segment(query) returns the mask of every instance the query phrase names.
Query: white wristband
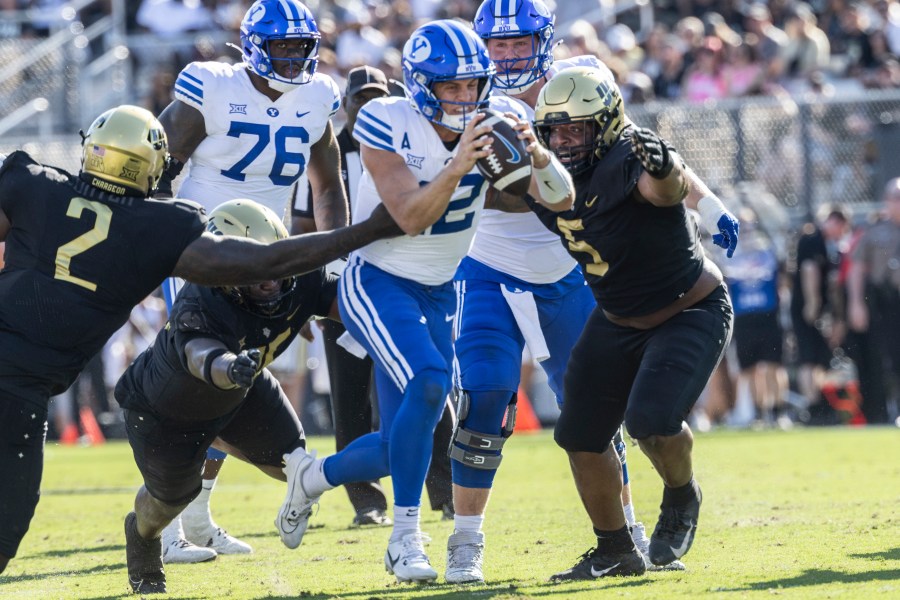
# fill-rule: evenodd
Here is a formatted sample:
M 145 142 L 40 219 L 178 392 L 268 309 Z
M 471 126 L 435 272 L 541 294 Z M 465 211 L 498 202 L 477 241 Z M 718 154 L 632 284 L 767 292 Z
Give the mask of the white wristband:
M 719 234 L 719 229 L 718 223 L 722 215 L 728 213 L 723 203 L 717 197 L 708 195 L 701 198 L 697 203 L 697 207 L 703 224 L 708 233 L 713 234 Z
M 542 201 L 547 204 L 557 204 L 562 202 L 570 196 L 572 183 L 569 174 L 562 165 L 555 157 L 551 157 L 549 164 L 542 168 L 534 169 L 533 171 L 539 194 Z

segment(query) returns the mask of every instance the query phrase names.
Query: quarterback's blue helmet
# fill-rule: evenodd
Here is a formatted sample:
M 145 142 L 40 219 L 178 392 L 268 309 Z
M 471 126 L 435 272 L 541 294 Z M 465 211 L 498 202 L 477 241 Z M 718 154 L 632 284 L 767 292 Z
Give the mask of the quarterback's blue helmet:
M 320 34 L 313 15 L 305 5 L 297 0 L 256 0 L 247 11 L 241 23 L 240 29 L 241 49 L 244 61 L 256 74 L 269 80 L 273 88 L 282 91 L 288 91 L 297 85 L 308 83 L 312 78 L 317 68 Z M 295 58 L 271 58 L 270 43 L 274 40 L 307 40 L 303 50 L 303 56 Z M 290 63 L 292 76 L 286 77 L 279 74 L 273 61 Z M 299 73 L 293 74 L 294 64 L 300 65 Z
M 510 59 L 494 60 L 497 71 L 493 82 L 496 88 L 510 94 L 520 94 L 527 90 L 548 71 L 553 62 L 552 51 L 555 18 L 543 0 L 484 0 L 477 11 L 473 23 L 475 31 L 483 40 L 498 38 L 531 37 L 531 51 L 530 55 Z M 516 67 L 517 63 L 527 62 L 525 67 Z
M 403 50 L 403 66 L 404 82 L 409 100 L 415 109 L 430 120 L 451 130 L 460 132 L 478 109 L 487 107 L 495 70 L 482 41 L 468 26 L 452 20 L 438 20 L 425 24 L 414 31 Z M 463 106 L 463 113 L 458 115 L 447 114 L 441 109 L 441 102 L 433 92 L 434 83 L 468 79 L 479 79 L 478 94 L 475 102 L 442 102 Z

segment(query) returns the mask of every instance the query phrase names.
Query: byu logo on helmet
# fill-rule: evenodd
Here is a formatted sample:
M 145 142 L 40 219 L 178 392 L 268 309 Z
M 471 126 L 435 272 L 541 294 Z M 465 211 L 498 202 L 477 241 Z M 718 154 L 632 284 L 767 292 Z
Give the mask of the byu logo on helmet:
M 411 105 L 429 120 L 453 131 L 462 132 L 467 123 L 479 108 L 486 108 L 491 88 L 491 80 L 495 71 L 483 42 L 467 27 L 453 20 L 439 20 L 425 24 L 416 30 L 404 47 L 403 56 L 404 82 Z M 478 79 L 477 92 L 474 99 L 468 101 L 439 99 L 435 94 L 435 85 L 443 82 Z
M 246 20 L 248 24 L 255 24 L 259 22 L 264 16 L 266 11 L 265 6 L 260 4 L 252 6 L 250 10 L 247 15 Z
M 428 59 L 431 53 L 431 46 L 427 38 L 423 36 L 417 36 L 410 40 L 410 51 L 408 55 L 408 59 L 414 62 L 421 62 Z

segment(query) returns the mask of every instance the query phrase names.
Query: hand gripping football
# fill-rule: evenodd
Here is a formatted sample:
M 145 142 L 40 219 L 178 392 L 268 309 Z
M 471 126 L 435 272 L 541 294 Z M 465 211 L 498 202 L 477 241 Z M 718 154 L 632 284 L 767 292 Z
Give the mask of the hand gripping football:
M 476 162 L 477 168 L 489 183 L 497 189 L 515 196 L 524 196 L 527 192 L 530 184 L 532 171 L 530 156 L 525 150 L 525 143 L 518 138 L 518 133 L 514 128 L 515 122 L 494 109 L 488 109 L 484 111 L 487 116 L 479 124 L 493 127 L 491 148 L 492 153 Z

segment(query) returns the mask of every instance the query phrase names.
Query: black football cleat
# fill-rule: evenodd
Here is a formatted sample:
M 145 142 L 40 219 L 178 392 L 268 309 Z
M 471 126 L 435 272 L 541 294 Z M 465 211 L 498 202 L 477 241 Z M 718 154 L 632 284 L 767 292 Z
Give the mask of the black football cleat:
M 635 576 L 644 574 L 646 569 L 642 554 L 634 547 L 630 551 L 622 553 L 599 553 L 597 549 L 593 548 L 584 553 L 573 567 L 560 573 L 555 574 L 550 578 L 550 582 L 557 582 L 581 580 L 590 580 L 602 577 L 625 576 Z
M 151 540 L 147 540 L 140 536 L 137 530 L 135 512 L 130 512 L 125 519 L 126 558 L 129 581 L 132 591 L 137 594 L 147 594 L 166 593 L 166 581 L 162 558 L 162 546 L 160 537 Z
M 650 541 L 648 557 L 651 563 L 655 565 L 666 565 L 684 556 L 692 546 L 696 532 L 702 498 L 700 487 L 695 486 L 696 492 L 686 505 L 674 506 L 661 506 L 660 516 Z

